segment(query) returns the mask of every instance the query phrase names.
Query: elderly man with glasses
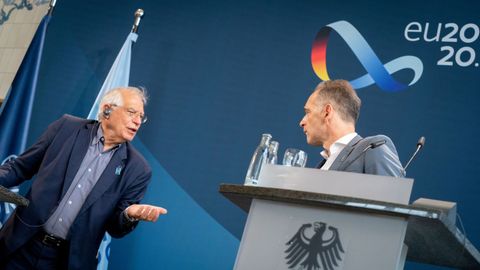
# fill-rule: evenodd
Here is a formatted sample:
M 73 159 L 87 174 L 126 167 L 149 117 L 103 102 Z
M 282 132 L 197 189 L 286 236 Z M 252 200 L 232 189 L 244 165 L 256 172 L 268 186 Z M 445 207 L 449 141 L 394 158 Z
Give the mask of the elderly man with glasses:
M 27 208 L 17 208 L 0 231 L 0 269 L 96 269 L 98 248 L 106 231 L 114 237 L 121 237 L 132 231 L 140 220 L 156 221 L 160 215 L 166 213 L 166 209 L 152 205 L 140 204 L 151 177 L 151 169 L 140 153 L 130 144 L 140 127 L 146 120 L 144 109 L 146 98 L 144 91 L 134 87 L 123 87 L 109 91 L 102 99 L 99 109 L 99 121 L 81 119 L 69 115 L 65 115 L 51 124 L 35 144 L 18 157 L 0 167 L 0 184 L 7 187 L 16 186 L 29 179 L 36 176 L 26 196 L 31 202 Z

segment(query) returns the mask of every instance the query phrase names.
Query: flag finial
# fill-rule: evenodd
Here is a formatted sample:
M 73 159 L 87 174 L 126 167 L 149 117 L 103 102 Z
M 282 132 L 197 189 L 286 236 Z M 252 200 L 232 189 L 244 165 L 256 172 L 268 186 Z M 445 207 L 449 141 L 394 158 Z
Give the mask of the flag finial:
M 49 6 L 48 10 L 47 15 L 52 15 L 54 8 L 56 4 L 56 0 L 51 0 L 49 4 Z
M 140 21 L 144 14 L 144 10 L 142 9 L 137 9 L 136 13 L 135 11 L 135 16 L 134 23 L 132 28 L 132 32 L 135 33 L 139 32 L 138 31 L 138 29 L 140 22 Z

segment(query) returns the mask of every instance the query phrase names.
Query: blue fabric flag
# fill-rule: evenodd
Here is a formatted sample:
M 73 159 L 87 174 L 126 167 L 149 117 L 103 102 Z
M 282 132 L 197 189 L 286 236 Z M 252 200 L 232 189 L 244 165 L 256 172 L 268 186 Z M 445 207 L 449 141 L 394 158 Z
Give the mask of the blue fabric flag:
M 139 35 L 135 33 L 130 33 L 128 36 L 114 62 L 102 86 L 90 111 L 88 117 L 90 119 L 97 119 L 98 109 L 102 97 L 110 90 L 117 87 L 125 86 L 129 86 L 130 65 L 131 59 L 131 51 L 133 43 L 135 43 Z
M 89 119 L 97 119 L 98 109 L 102 97 L 110 90 L 117 87 L 125 86 L 129 86 L 130 65 L 131 59 L 131 51 L 133 43 L 137 41 L 138 34 L 134 33 L 130 33 L 124 43 L 111 68 L 100 90 L 88 116 Z M 98 252 L 98 261 L 97 270 L 104 270 L 108 269 L 108 261 L 110 254 L 110 250 L 111 236 L 106 232 Z
M 32 41 L 4 101 L 0 110 L 0 162 L 3 164 L 14 158 L 25 150 L 31 114 L 41 60 L 47 27 L 52 16 L 46 14 L 39 25 Z M 13 210 L 15 205 L 1 202 L 0 205 L 0 228 Z M 13 187 L 11 191 L 18 192 L 18 187 Z

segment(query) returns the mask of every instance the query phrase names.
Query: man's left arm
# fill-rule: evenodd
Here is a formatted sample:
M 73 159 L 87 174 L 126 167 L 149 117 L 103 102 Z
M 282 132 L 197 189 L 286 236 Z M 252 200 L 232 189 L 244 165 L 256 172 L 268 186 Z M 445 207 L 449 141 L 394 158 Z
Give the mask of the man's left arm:
M 405 177 L 404 171 L 398 156 L 397 152 L 393 143 L 390 138 L 385 136 L 386 143 L 376 148 L 368 150 L 365 155 L 365 173 L 368 174 L 382 175 L 396 177 Z
M 147 188 L 148 182 L 149 184 L 152 172 L 148 171 L 139 176 L 122 196 L 117 205 L 113 214 L 107 224 L 107 230 L 112 237 L 119 238 L 131 232 L 138 224 L 139 220 L 152 221 L 156 221 L 161 214 L 166 214 L 166 209 L 152 205 L 140 204 L 139 203 L 143 198 Z

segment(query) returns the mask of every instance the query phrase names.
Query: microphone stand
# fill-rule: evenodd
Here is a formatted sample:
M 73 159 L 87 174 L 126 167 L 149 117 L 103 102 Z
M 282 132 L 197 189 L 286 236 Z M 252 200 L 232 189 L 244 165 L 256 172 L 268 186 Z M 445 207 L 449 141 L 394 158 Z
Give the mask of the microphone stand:
M 406 170 L 421 148 L 424 146 L 425 142 L 425 137 L 423 136 L 421 137 L 420 137 L 417 143 L 417 146 L 415 151 L 407 163 L 404 167 L 403 169 L 405 174 L 406 172 Z

